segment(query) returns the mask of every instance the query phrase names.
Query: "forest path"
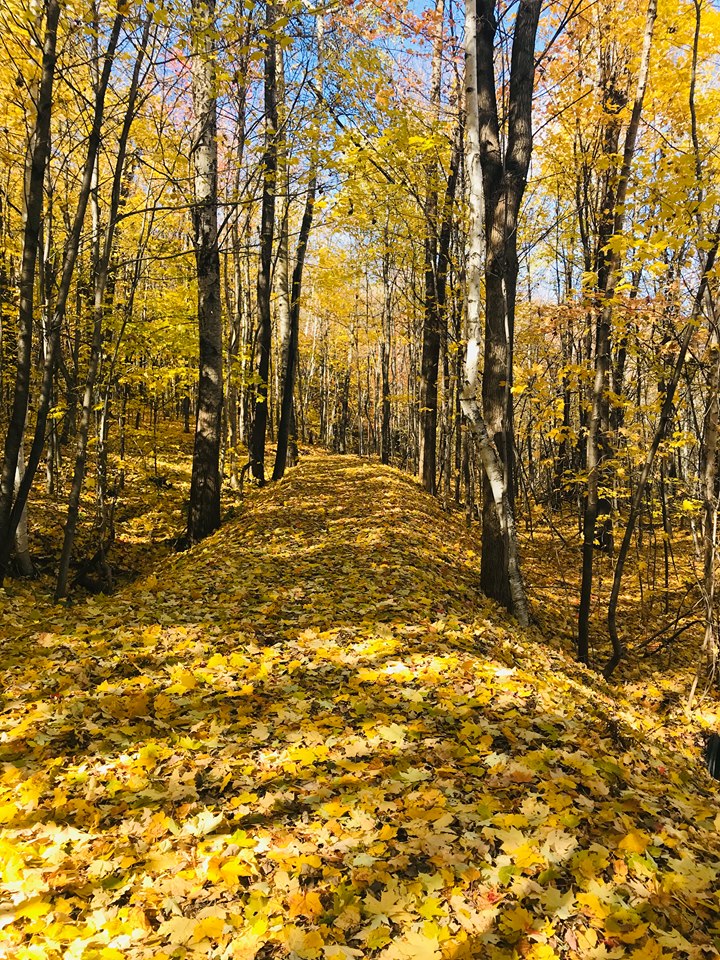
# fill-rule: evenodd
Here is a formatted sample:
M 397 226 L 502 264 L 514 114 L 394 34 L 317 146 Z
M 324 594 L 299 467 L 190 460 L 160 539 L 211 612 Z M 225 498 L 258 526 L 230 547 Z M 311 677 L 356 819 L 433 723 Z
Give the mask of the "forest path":
M 237 617 L 243 631 L 267 644 L 296 637 L 298 628 L 352 627 L 362 623 L 416 623 L 452 611 L 459 616 L 476 615 L 481 606 L 492 609 L 479 592 L 479 546 L 476 537 L 468 536 L 460 514 L 448 515 L 434 499 L 420 495 L 417 483 L 399 471 L 350 456 L 330 456 L 319 453 L 308 457 L 280 483 L 253 491 L 243 506 L 241 522 L 229 524 L 191 553 L 169 562 L 158 595 L 160 608 L 153 606 L 153 616 L 161 610 L 164 617 L 192 623 Z M 147 580 L 135 584 L 126 595 L 131 599 L 147 587 Z M 158 576 L 150 575 L 151 591 Z
M 720 955 L 720 834 L 710 782 L 693 755 L 671 757 L 653 735 L 656 718 L 617 698 L 601 680 L 517 629 L 477 592 L 477 549 L 464 527 L 402 473 L 354 458 L 313 455 L 279 483 L 250 495 L 239 516 L 193 551 L 172 558 L 128 589 L 66 608 L 28 607 L 10 591 L 6 604 L 0 782 L 0 955 L 51 960 L 197 957 L 419 960 L 464 958 L 696 958 Z

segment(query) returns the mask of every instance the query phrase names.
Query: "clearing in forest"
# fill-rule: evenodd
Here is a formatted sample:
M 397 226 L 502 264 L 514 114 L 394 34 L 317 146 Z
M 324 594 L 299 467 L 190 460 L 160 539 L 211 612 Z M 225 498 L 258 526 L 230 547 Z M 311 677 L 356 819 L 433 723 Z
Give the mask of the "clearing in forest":
M 711 781 L 682 743 L 658 739 L 658 716 L 614 695 L 604 683 L 531 634 L 523 635 L 478 593 L 478 548 L 461 523 L 397 471 L 349 457 L 309 456 L 281 483 L 252 494 L 238 518 L 191 552 L 165 560 L 154 572 L 116 594 L 61 607 L 27 604 L 27 595 L 11 584 L 6 595 L 3 661 L 0 954 L 19 960 L 162 960 L 175 957 L 423 960 L 464 958 L 702 958 L 720 955 L 720 819 Z

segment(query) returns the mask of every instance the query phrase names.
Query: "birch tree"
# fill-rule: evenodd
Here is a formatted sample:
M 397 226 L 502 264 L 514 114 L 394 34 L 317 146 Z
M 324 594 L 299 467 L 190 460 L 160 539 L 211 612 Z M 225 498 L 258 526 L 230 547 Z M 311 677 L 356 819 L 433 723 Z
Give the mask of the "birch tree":
M 526 625 L 529 621 L 528 603 L 521 574 L 513 507 L 508 487 L 508 471 L 490 435 L 477 398 L 482 329 L 480 302 L 483 267 L 485 231 L 485 208 L 483 188 L 480 109 L 480 98 L 478 92 L 478 19 L 477 0 L 467 0 L 465 28 L 465 65 L 466 121 L 465 150 L 469 216 L 468 239 L 466 313 L 468 336 L 466 351 L 463 388 L 460 400 L 463 412 L 473 433 L 477 440 L 500 536 L 511 609 L 520 623 Z

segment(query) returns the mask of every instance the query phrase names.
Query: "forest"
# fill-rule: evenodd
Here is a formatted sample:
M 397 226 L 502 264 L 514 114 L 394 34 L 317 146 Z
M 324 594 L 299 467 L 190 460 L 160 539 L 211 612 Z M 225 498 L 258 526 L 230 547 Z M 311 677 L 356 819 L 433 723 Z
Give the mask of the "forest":
M 720 492 L 720 5 L 714 0 L 162 0 L 1 0 L 0 30 L 0 956 L 20 960 L 702 960 L 720 956 L 720 598 L 716 597 Z

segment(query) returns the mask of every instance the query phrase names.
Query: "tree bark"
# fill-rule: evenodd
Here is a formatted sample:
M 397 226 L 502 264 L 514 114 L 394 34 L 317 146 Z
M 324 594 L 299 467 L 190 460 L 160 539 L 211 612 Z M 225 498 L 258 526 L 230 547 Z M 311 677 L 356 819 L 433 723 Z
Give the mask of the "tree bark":
M 217 217 L 218 203 L 217 114 L 217 85 L 215 0 L 193 0 L 193 54 L 192 91 L 197 133 L 193 151 L 195 202 L 193 209 L 193 224 L 198 290 L 199 369 L 198 394 L 187 533 L 189 543 L 198 542 L 220 526 L 220 469 L 221 422 L 223 397 L 221 291 Z
M 118 11 L 113 21 L 95 98 L 92 124 L 88 140 L 88 147 L 75 215 L 65 246 L 61 276 L 51 322 L 48 330 L 34 434 L 25 472 L 12 504 L 9 521 L 5 524 L 0 513 L 0 581 L 4 575 L 16 528 L 21 518 L 43 450 L 48 416 L 52 397 L 53 380 L 59 352 L 60 333 L 75 268 L 100 144 L 106 94 L 124 15 Z
M 514 502 L 514 488 L 512 400 L 513 349 L 516 291 L 518 270 L 517 249 L 517 223 L 532 151 L 532 101 L 535 65 L 535 45 L 541 4 L 540 0 L 521 0 L 518 7 L 513 37 L 508 96 L 507 143 L 504 154 L 502 150 L 494 69 L 494 42 L 497 28 L 495 0 L 479 0 L 477 32 L 477 88 L 480 158 L 482 167 L 486 248 L 485 255 L 485 342 L 482 392 L 484 421 L 505 470 L 506 496 L 511 507 Z M 513 605 L 504 530 L 500 521 L 490 479 L 486 476 L 484 483 L 481 582 L 484 593 L 509 608 Z
M 2 471 L 0 475 L 0 584 L 4 576 L 7 560 L 14 533 L 11 529 L 11 510 L 22 486 L 22 481 L 15 485 L 28 408 L 31 372 L 35 277 L 40 238 L 45 174 L 49 155 L 53 86 L 55 77 L 57 34 L 60 11 L 59 0 L 48 0 L 42 62 L 42 70 L 38 94 L 35 130 L 28 153 L 29 175 L 26 179 L 26 199 L 23 247 L 19 286 L 18 335 L 17 365 L 12 407 L 5 441 Z M 24 503 L 18 521 L 24 510 Z
M 481 135 L 477 72 L 477 0 L 467 0 L 465 37 L 466 49 L 466 167 L 469 211 L 466 306 L 468 335 L 463 386 L 460 403 L 469 426 L 478 443 L 499 532 L 502 566 L 507 578 L 508 605 L 522 626 L 529 624 L 529 609 L 521 574 L 513 507 L 508 488 L 506 466 L 489 432 L 476 398 L 480 353 L 481 322 L 480 315 L 480 296 L 483 261 L 483 226 L 484 218 Z
M 257 295 L 259 322 L 258 351 L 258 382 L 253 399 L 253 421 L 250 446 L 251 475 L 262 485 L 265 481 L 265 447 L 268 411 L 268 384 L 270 361 L 272 328 L 271 317 L 272 261 L 277 180 L 277 139 L 278 121 L 276 74 L 275 7 L 272 0 L 266 0 L 265 28 L 267 32 L 264 61 L 265 146 L 263 161 L 263 191 L 261 205 L 260 260 L 257 281 Z
M 140 76 L 152 21 L 149 15 L 145 23 L 141 42 L 136 59 L 129 91 L 126 111 L 118 142 L 106 230 L 102 250 L 95 266 L 95 282 L 93 312 L 93 333 L 89 363 L 78 430 L 76 456 L 55 593 L 55 599 L 59 600 L 66 595 L 70 563 L 79 514 L 81 495 L 85 474 L 89 433 L 94 405 L 94 393 L 101 360 L 106 299 L 114 241 L 118 220 L 128 140 L 135 115 L 140 82 Z
M 598 283 L 601 302 L 596 334 L 595 367 L 591 412 L 586 444 L 587 493 L 583 525 L 583 554 L 580 602 L 578 617 L 578 659 L 587 664 L 589 660 L 589 623 L 592 588 L 596 528 L 600 496 L 599 485 L 602 462 L 601 448 L 607 430 L 607 401 L 609 381 L 611 346 L 611 327 L 615 293 L 621 266 L 621 256 L 617 247 L 607 251 L 607 243 L 612 237 L 602 238 L 599 253 Z M 612 219 L 612 236 L 619 237 L 623 234 L 625 219 L 625 204 L 644 98 L 648 80 L 654 26 L 657 13 L 657 0 L 648 0 L 645 34 L 634 104 L 625 139 L 622 164 L 613 202 L 606 198 L 604 205 Z
M 419 449 L 419 473 L 424 489 L 433 495 L 436 491 L 437 465 L 437 428 L 438 380 L 441 334 L 440 327 L 441 321 L 438 291 L 438 189 L 437 181 L 438 163 L 435 158 L 425 169 L 428 190 L 425 202 L 424 287 L 423 333 L 420 372 Z M 440 107 L 445 0 L 436 0 L 435 9 L 436 19 L 431 72 L 430 99 L 431 123 L 438 124 L 440 116 Z

